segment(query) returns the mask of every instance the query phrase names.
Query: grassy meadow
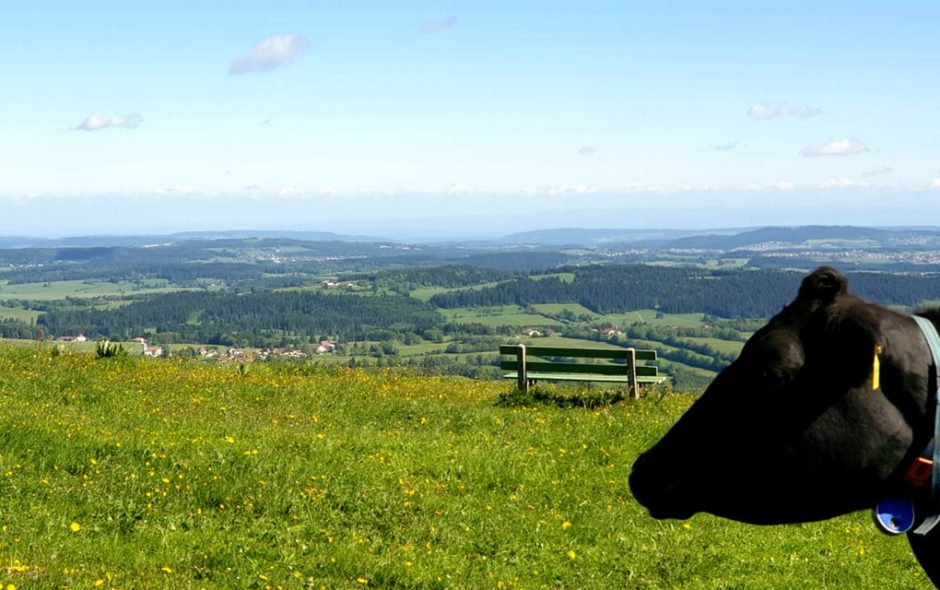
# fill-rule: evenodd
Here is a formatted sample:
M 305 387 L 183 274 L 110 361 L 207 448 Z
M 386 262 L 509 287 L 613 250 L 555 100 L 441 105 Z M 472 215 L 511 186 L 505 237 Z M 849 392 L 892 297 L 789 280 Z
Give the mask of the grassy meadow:
M 0 588 L 206 588 L 597 589 L 930 588 L 902 539 L 879 536 L 866 513 L 800 526 L 755 528 L 701 515 L 686 522 L 652 521 L 632 498 L 625 482 L 633 459 L 660 436 L 690 404 L 693 397 L 673 394 L 603 406 L 564 403 L 592 394 L 577 390 L 549 390 L 541 402 L 505 403 L 508 383 L 296 364 L 215 365 L 173 359 L 97 358 L 30 347 L 0 347 Z

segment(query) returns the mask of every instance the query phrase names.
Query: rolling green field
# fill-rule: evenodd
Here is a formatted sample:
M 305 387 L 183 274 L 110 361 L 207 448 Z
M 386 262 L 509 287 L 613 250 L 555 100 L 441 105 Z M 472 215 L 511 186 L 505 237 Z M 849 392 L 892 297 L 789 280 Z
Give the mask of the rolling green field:
M 364 371 L 299 364 L 252 365 L 246 369 L 180 360 L 95 359 L 93 355 L 56 354 L 29 347 L 0 349 L 0 588 L 214 588 L 601 589 L 930 588 L 903 540 L 876 534 L 867 514 L 854 514 L 823 523 L 776 527 L 749 527 L 701 514 L 687 522 L 652 521 L 632 498 L 625 482 L 634 458 L 657 439 L 691 403 L 693 396 L 671 395 L 588 409 L 549 403 L 532 406 L 499 403 L 507 383 L 416 376 L 397 371 Z
M 124 281 L 119 282 L 97 281 L 67 280 L 44 283 L 29 283 L 9 284 L 5 282 L 0 282 L 0 300 L 18 299 L 34 301 L 48 301 L 61 300 L 67 297 L 80 298 L 90 298 L 108 296 L 128 296 L 145 293 L 150 294 L 174 292 L 184 290 L 194 290 L 170 285 L 167 281 L 151 280 L 135 283 Z
M 482 283 L 476 285 L 450 288 L 444 287 L 422 287 L 416 288 L 410 291 L 410 296 L 423 301 L 428 301 L 434 295 L 470 289 L 471 290 L 477 290 L 494 287 L 499 283 L 494 281 Z
M 670 326 L 697 328 L 704 326 L 703 317 L 701 313 L 668 314 L 657 314 L 656 310 L 639 310 L 626 313 L 618 314 L 607 314 L 602 317 L 611 323 L 627 325 L 637 322 L 648 324 L 652 326 Z
M 12 307 L 0 306 L 0 321 L 7 319 L 12 319 L 29 323 L 30 322 L 34 322 L 40 314 L 38 311 L 25 309 L 17 307 Z
M 540 313 L 545 314 L 559 314 L 567 311 L 579 315 L 588 316 L 594 318 L 603 318 L 603 316 L 594 312 L 580 304 L 576 303 L 555 303 L 553 304 L 533 304 L 531 307 Z
M 715 338 L 695 337 L 685 337 L 680 340 L 701 345 L 706 345 L 710 346 L 715 350 L 722 353 L 735 354 L 739 354 L 745 342 L 723 340 Z
M 472 308 L 461 308 L 441 309 L 437 310 L 444 315 L 448 320 L 457 323 L 481 324 L 488 326 L 510 326 L 519 328 L 541 326 L 550 326 L 561 327 L 564 323 L 557 320 L 529 312 L 521 307 L 512 305 Z

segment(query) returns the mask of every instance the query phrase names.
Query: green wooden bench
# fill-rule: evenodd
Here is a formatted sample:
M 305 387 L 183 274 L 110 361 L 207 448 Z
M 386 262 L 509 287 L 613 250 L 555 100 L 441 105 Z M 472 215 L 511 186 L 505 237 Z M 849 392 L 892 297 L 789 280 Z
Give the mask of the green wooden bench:
M 597 382 L 627 385 L 631 396 L 638 397 L 640 384 L 658 384 L 666 380 L 666 376 L 659 376 L 657 366 L 646 364 L 638 364 L 638 360 L 648 364 L 657 360 L 656 352 L 652 350 L 551 347 L 516 345 L 500 345 L 500 369 L 507 372 L 503 377 L 517 380 L 518 388 L 525 392 L 537 381 L 564 381 Z M 582 359 L 593 359 L 595 362 L 578 362 Z

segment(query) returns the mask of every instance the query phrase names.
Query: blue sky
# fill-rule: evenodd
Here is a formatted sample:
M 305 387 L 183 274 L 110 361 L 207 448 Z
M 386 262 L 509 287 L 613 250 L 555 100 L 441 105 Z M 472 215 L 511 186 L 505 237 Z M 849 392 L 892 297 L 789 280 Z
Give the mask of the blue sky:
M 0 108 L 5 121 L 0 140 L 0 235 L 162 232 L 195 229 L 311 229 L 399 236 L 468 237 L 544 227 L 720 227 L 807 223 L 922 226 L 940 220 L 940 79 L 939 2 L 827 2 L 373 2 L 0 2 L 0 51 L 5 56 Z

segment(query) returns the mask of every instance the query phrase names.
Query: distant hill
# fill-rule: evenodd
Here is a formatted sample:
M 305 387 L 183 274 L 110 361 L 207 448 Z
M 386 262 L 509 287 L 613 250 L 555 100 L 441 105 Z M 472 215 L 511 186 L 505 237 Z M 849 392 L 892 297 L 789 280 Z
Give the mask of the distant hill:
M 656 228 L 562 228 L 543 229 L 510 234 L 496 240 L 437 242 L 429 243 L 430 249 L 452 255 L 532 247 L 548 250 L 567 248 L 642 248 L 651 250 L 668 249 L 693 249 L 722 251 L 741 250 L 763 250 L 769 245 L 787 247 L 895 249 L 940 249 L 940 227 L 868 227 L 825 225 L 802 226 L 751 228 L 718 228 L 699 230 Z M 253 240 L 282 240 L 342 244 L 399 244 L 403 242 L 379 237 L 319 231 L 234 230 L 230 231 L 193 231 L 159 235 L 107 235 L 49 238 L 0 236 L 0 249 L 136 247 L 158 245 L 174 245 L 194 241 Z
M 288 239 L 306 241 L 332 241 L 355 242 L 368 242 L 373 243 L 398 241 L 380 237 L 334 233 L 319 231 L 291 231 L 269 230 L 233 230 L 231 231 L 217 231 L 185 232 L 170 234 L 170 238 L 182 240 L 195 239 L 205 240 L 224 239 Z
M 309 231 L 247 230 L 234 230 L 230 231 L 195 231 L 156 235 L 103 235 L 77 236 L 57 238 L 21 237 L 0 237 L 0 249 L 7 248 L 118 247 L 137 247 L 158 244 L 175 244 L 187 241 L 265 239 L 286 239 L 313 242 L 361 242 L 376 243 L 397 241 L 376 237 L 341 234 L 331 232 Z
M 499 242 L 505 244 L 534 244 L 538 245 L 599 247 L 623 244 L 641 244 L 645 247 L 655 247 L 683 237 L 700 235 L 705 232 L 698 230 L 657 229 L 653 228 L 620 229 L 555 228 L 515 233 L 502 237 Z M 706 232 L 717 234 L 744 232 L 744 229 L 713 229 Z
M 722 234 L 712 234 L 683 237 L 663 244 L 663 248 L 681 249 L 731 250 L 752 248 L 772 243 L 777 244 L 796 246 L 812 243 L 816 245 L 827 242 L 832 246 L 848 246 L 878 248 L 888 248 L 911 244 L 940 243 L 940 229 L 932 228 L 872 228 L 849 226 L 816 226 L 770 227 L 743 232 L 732 235 Z

